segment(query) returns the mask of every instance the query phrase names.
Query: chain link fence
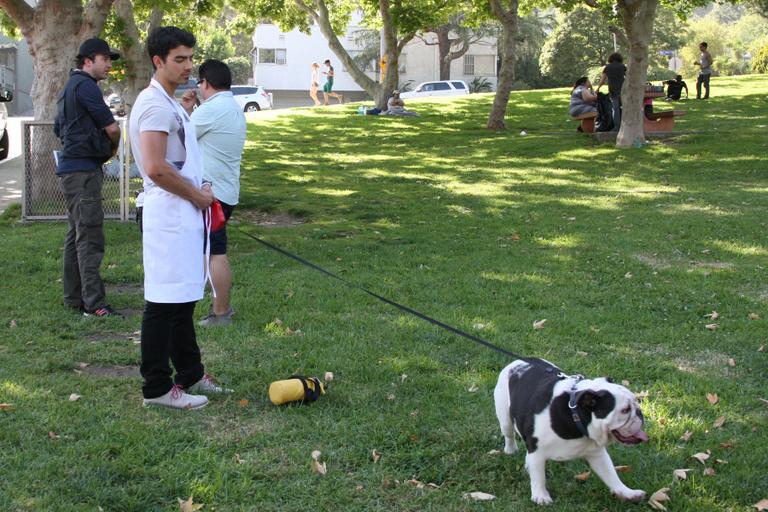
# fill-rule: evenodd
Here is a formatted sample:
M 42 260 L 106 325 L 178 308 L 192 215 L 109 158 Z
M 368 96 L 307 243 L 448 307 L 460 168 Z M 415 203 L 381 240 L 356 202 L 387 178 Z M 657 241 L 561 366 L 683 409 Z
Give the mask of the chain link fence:
M 55 173 L 56 166 L 53 152 L 61 150 L 61 143 L 54 133 L 53 122 L 28 121 L 22 124 L 22 152 L 24 160 L 22 214 L 23 220 L 67 220 L 67 212 L 65 198 L 59 186 L 59 180 Z M 121 140 L 116 156 L 104 164 L 104 175 L 102 198 L 105 219 L 130 220 L 135 214 L 135 198 L 137 191 L 141 190 L 142 184 L 136 165 L 131 165 L 126 119 L 118 119 L 121 130 Z

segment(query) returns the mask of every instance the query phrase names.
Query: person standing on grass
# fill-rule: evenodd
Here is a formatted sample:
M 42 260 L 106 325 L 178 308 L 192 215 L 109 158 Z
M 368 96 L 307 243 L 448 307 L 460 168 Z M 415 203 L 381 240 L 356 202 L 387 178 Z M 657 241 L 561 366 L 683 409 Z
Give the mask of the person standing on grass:
M 313 63 L 311 67 L 311 80 L 309 94 L 310 98 L 314 101 L 314 106 L 321 106 L 321 103 L 318 98 L 317 94 L 319 87 L 319 64 Z
M 149 34 L 146 46 L 155 72 L 149 86 L 140 93 L 130 114 L 129 133 L 133 155 L 144 181 L 143 242 L 144 285 L 146 302 L 141 326 L 141 373 L 143 380 L 144 405 L 162 406 L 180 409 L 197 409 L 206 406 L 209 400 L 204 396 L 190 393 L 222 393 L 228 391 L 217 385 L 209 375 L 205 374 L 197 341 L 193 316 L 196 302 L 203 297 L 205 283 L 204 260 L 204 225 L 202 212 L 214 201 L 211 186 L 203 183 L 202 161 L 192 121 L 174 96 L 175 89 L 189 80 L 196 41 L 192 34 L 176 27 L 157 27 Z M 177 372 L 173 381 L 169 360 Z
M 712 68 L 713 60 L 711 54 L 707 51 L 708 45 L 706 42 L 701 42 L 699 46 L 700 53 L 700 57 L 699 61 L 693 64 L 700 67 L 700 71 L 697 78 L 696 88 L 697 94 L 696 100 L 702 99 L 701 94 L 702 85 L 705 87 L 705 94 L 703 98 L 705 100 L 709 98 L 710 88 L 709 84 L 712 73 Z
M 324 101 L 324 105 L 329 105 L 328 97 L 334 97 L 338 99 L 339 103 L 343 103 L 343 95 L 333 92 L 334 79 L 335 75 L 334 69 L 329 59 L 323 61 L 328 70 L 323 72 L 326 76 L 326 82 L 323 87 Z
M 104 101 L 97 82 L 107 78 L 113 62 L 121 56 L 112 50 L 103 39 L 92 38 L 83 42 L 76 57 L 77 68 L 72 70 L 66 85 L 57 101 L 57 114 L 54 124 L 54 132 L 61 140 L 63 148 L 58 154 L 56 171 L 66 203 L 69 226 L 64 245 L 63 282 L 65 304 L 87 316 L 106 317 L 123 317 L 106 302 L 106 292 L 99 270 L 105 247 L 103 224 L 104 216 L 102 204 L 103 164 L 116 154 L 120 138 L 120 128 Z
M 235 101 L 231 90 L 232 76 L 229 67 L 223 62 L 216 60 L 207 60 L 198 69 L 198 86 L 204 101 L 194 112 L 196 93 L 192 90 L 186 91 L 182 98 L 182 105 L 190 113 L 202 155 L 203 169 L 203 180 L 211 183 L 214 197 L 220 202 L 227 221 L 238 203 L 241 158 L 246 137 L 246 121 L 242 110 Z M 231 268 L 227 256 L 227 233 L 225 224 L 221 229 L 210 234 L 210 271 L 212 288 L 215 292 L 210 312 L 197 324 L 203 326 L 230 325 L 234 311 L 230 304 L 230 293 L 232 282 Z
M 599 92 L 601 87 L 606 83 L 608 84 L 610 101 L 612 106 L 613 131 L 618 131 L 621 123 L 621 91 L 627 69 L 623 62 L 623 58 L 620 53 L 614 52 L 608 57 L 607 64 L 604 68 L 599 82 L 595 91 Z

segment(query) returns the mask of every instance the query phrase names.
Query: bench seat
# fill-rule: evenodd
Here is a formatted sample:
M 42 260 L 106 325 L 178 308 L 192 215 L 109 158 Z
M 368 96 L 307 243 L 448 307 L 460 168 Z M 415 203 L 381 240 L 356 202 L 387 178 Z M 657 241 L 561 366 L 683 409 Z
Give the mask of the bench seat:
M 672 111 L 654 112 L 650 115 L 650 118 L 644 116 L 644 132 L 669 132 L 673 131 L 675 123 L 675 117 L 677 117 L 685 115 L 685 111 L 671 110 Z
M 595 129 L 595 120 L 597 116 L 597 112 L 589 112 L 576 116 L 572 116 L 572 119 L 575 120 L 580 121 L 581 125 L 582 132 L 587 133 L 594 133 Z

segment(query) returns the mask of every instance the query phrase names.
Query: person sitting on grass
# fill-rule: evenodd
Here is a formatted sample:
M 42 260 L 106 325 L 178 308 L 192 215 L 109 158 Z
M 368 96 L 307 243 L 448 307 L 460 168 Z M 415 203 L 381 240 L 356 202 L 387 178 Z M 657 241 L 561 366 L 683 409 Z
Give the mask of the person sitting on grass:
M 682 80 L 682 76 L 677 74 L 675 80 L 668 80 L 663 82 L 663 84 L 667 85 L 667 93 L 665 101 L 678 101 L 681 99 L 682 91 L 685 88 L 686 100 L 688 97 L 688 90 L 686 82 Z
M 573 117 L 592 112 L 597 112 L 597 94 L 593 92 L 591 83 L 587 77 L 580 77 L 575 83 L 571 93 L 570 99 L 569 114 Z
M 392 95 L 389 99 L 387 103 L 387 109 L 379 114 L 382 115 L 409 116 L 418 116 L 417 112 L 406 110 L 404 107 L 404 101 L 400 98 L 400 94 L 399 90 L 394 90 Z

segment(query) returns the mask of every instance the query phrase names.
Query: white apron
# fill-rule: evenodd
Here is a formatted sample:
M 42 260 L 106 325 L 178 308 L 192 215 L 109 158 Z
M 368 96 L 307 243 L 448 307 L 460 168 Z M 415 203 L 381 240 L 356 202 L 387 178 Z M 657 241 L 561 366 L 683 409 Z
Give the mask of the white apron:
M 200 210 L 192 203 L 155 185 L 145 187 L 143 218 L 143 250 L 145 299 L 150 302 L 165 303 L 184 303 L 202 299 L 205 285 L 204 252 L 204 221 Z M 183 122 L 186 158 L 178 174 L 199 189 L 202 184 L 202 160 L 197 144 L 195 128 L 187 114 L 176 100 L 170 97 L 158 83 L 152 80 L 151 84 L 165 96 Z

